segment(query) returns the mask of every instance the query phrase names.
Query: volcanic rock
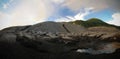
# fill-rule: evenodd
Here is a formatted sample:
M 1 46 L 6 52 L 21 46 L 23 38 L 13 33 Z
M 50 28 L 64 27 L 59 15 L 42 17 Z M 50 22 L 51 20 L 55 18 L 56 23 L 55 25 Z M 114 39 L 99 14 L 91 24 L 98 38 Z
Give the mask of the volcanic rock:
M 7 28 L 0 31 L 0 59 L 120 59 L 120 40 L 120 36 L 119 32 L 99 32 L 90 31 L 82 26 L 68 23 L 47 22 L 43 22 L 38 24 L 26 26 L 19 26 Z M 109 35 L 110 34 L 112 35 Z

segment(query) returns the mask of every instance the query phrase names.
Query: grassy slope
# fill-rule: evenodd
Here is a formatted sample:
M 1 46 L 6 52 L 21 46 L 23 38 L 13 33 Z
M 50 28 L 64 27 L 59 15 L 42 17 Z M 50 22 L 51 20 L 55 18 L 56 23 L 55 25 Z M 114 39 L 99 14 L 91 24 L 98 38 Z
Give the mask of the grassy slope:
M 86 21 L 80 20 L 73 21 L 69 23 L 71 23 L 84 26 L 85 27 L 89 28 L 90 27 L 103 26 L 110 27 L 114 27 L 118 29 L 120 29 L 120 26 L 116 26 L 114 25 L 108 24 L 104 22 L 99 19 L 96 18 L 92 18 Z

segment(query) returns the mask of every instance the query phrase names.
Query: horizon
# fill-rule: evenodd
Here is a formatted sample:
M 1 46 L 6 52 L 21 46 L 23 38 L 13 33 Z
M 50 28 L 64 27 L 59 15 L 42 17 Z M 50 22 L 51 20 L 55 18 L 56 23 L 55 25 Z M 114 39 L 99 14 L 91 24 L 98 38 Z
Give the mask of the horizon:
M 17 26 L 30 25 L 35 24 L 41 22 L 49 21 L 62 22 L 66 22 L 78 20 L 83 20 L 85 21 L 92 18 L 96 18 L 100 19 L 105 22 L 111 24 L 115 25 L 120 26 L 120 9 L 119 5 L 120 0 L 83 0 L 85 1 L 81 0 L 0 0 L 0 29 L 1 29 L 12 26 Z

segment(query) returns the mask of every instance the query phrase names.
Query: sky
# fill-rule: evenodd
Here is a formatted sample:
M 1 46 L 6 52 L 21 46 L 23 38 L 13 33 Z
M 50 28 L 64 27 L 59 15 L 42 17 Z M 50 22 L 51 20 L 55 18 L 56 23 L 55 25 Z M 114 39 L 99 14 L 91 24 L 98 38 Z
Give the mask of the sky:
M 98 18 L 105 22 L 119 26 L 120 26 L 120 0 L 0 0 L 0 29 L 1 29 L 12 26 L 16 26 L 31 25 L 42 22 L 49 21 L 62 22 L 66 22 L 78 20 L 85 20 L 85 21 L 91 18 Z

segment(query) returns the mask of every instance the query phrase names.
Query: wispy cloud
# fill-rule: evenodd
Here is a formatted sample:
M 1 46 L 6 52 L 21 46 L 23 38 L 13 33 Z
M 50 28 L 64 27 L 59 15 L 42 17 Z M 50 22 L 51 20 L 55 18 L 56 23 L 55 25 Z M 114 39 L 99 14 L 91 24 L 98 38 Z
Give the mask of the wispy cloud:
M 77 14 L 73 16 L 70 16 L 62 17 L 54 21 L 61 22 L 66 22 L 78 20 L 85 20 L 85 16 L 86 16 L 91 13 L 93 12 L 91 11 L 95 9 L 91 7 L 92 8 L 84 8 L 84 12 L 80 12 Z
M 95 9 L 91 7 L 89 8 L 85 8 L 84 11 L 86 12 L 82 12 L 78 13 L 75 17 L 74 15 L 74 19 L 79 20 L 85 20 L 85 16 L 86 16 L 91 13 L 93 13 L 91 12 Z
M 15 0 L 9 0 L 8 2 L 3 4 L 3 8 L 5 9 L 9 8 L 10 4 Z
M 3 4 L 3 8 L 6 9 L 8 8 L 9 4 Z

